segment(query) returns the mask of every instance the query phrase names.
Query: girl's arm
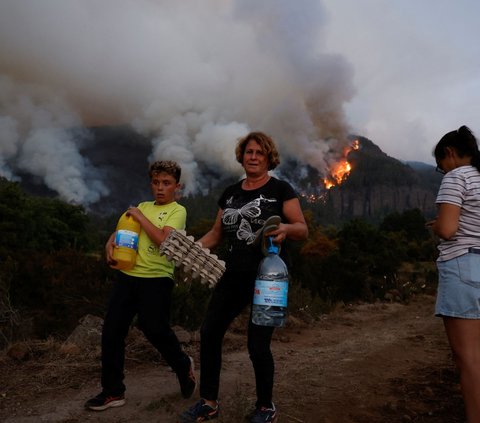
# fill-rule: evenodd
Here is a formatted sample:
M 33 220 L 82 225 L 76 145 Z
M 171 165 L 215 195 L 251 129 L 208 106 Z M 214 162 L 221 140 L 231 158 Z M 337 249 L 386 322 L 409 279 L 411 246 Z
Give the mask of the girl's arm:
M 437 217 L 431 226 L 434 233 L 444 240 L 447 240 L 454 236 L 458 229 L 459 224 L 459 220 L 461 208 L 456 205 L 445 203 L 440 203 Z

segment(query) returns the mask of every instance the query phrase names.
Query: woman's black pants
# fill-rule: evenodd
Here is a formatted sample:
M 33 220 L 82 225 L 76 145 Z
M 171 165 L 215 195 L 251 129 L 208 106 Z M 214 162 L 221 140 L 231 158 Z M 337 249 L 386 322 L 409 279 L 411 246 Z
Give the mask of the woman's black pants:
M 222 356 L 222 345 L 224 336 L 230 324 L 252 301 L 256 274 L 249 272 L 226 272 L 217 285 L 212 295 L 201 331 L 201 363 L 200 396 L 208 400 L 216 400 L 218 396 Z M 256 381 L 257 407 L 265 406 L 271 408 L 274 373 L 274 362 L 270 347 L 274 327 L 259 326 L 252 323 L 249 318 L 248 331 L 248 352 L 253 365 Z

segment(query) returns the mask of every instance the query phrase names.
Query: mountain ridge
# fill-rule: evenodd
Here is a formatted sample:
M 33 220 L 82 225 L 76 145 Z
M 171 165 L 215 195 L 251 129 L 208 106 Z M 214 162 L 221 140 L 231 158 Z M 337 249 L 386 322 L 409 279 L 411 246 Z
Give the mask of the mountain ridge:
M 362 136 L 352 135 L 350 139 L 359 141 L 359 149 L 350 151 L 347 158 L 352 168 L 350 173 L 343 183 L 326 190 L 322 183 L 322 175 L 310 167 L 305 177 L 305 165 L 287 161 L 276 172 L 280 178 L 284 178 L 290 181 L 305 199 L 312 193 L 320 200 L 314 202 L 306 202 L 306 207 L 311 208 L 318 219 L 332 224 L 354 218 L 363 218 L 373 221 L 377 221 L 387 214 L 417 208 L 428 217 L 435 215 L 435 198 L 442 176 L 434 172 L 434 167 L 422 162 L 403 162 L 387 155 L 372 141 Z M 91 127 L 92 139 L 82 147 L 81 153 L 101 174 L 110 193 L 88 207 L 88 211 L 99 215 L 118 214 L 130 205 L 150 198 L 148 179 L 148 162 L 151 155 L 151 144 L 148 138 L 139 134 L 129 127 Z M 202 198 L 201 204 L 209 203 L 208 212 L 214 212 L 219 189 L 232 182 L 232 178 L 225 177 L 212 180 L 210 192 L 206 194 L 184 197 L 182 201 L 191 206 Z M 29 193 L 42 196 L 56 196 L 53 192 L 29 175 L 22 175 L 21 186 Z

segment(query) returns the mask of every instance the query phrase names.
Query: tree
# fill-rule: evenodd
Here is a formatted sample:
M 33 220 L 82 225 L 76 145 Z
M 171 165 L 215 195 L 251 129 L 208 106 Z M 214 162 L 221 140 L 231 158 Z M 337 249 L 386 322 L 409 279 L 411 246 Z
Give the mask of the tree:
M 2 235 L 2 242 L 0 246 L 0 252 L 9 250 L 13 248 L 20 248 L 23 242 L 23 233 L 22 229 L 24 225 L 27 199 L 24 193 L 21 189 L 18 184 L 8 181 L 4 178 L 0 178 L 0 232 Z
M 389 215 L 384 218 L 380 226 L 380 230 L 386 232 L 404 232 L 407 238 L 411 240 L 422 241 L 430 237 L 425 225 L 426 221 L 422 213 L 419 209 L 411 209 L 413 210 L 408 210 L 401 213 L 396 212 Z
M 400 213 L 396 212 L 386 216 L 382 222 L 379 229 L 389 238 L 398 245 L 403 245 L 404 251 L 404 259 L 410 261 L 433 261 L 436 255 L 436 244 L 434 239 L 427 230 L 425 218 L 419 209 L 413 209 Z

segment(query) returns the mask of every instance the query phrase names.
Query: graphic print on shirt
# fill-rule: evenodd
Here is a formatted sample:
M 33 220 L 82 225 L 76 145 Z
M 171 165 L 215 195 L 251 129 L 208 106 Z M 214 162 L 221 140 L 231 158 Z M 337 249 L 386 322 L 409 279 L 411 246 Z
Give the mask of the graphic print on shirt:
M 162 222 L 164 218 L 168 215 L 168 212 L 164 211 L 162 212 L 160 212 L 158 216 L 158 220 L 161 222 Z
M 236 234 L 238 240 L 245 241 L 249 246 L 255 239 L 255 233 L 252 229 L 251 224 L 254 222 L 262 226 L 265 220 L 258 219 L 262 213 L 260 206 L 262 202 L 274 203 L 278 201 L 274 198 L 270 199 L 265 197 L 261 194 L 259 197 L 245 204 L 239 208 L 228 207 L 224 211 L 222 218 L 223 224 L 227 226 L 236 225 L 240 218 L 240 222 Z M 232 195 L 226 202 L 227 205 L 232 205 L 234 199 Z
M 147 253 L 148 255 L 152 255 L 154 256 L 159 254 L 159 247 L 153 243 L 149 245 L 147 249 Z
M 245 240 L 249 246 L 255 239 L 255 231 L 254 233 L 248 221 L 242 218 L 239 228 L 237 231 L 237 238 L 240 240 Z

